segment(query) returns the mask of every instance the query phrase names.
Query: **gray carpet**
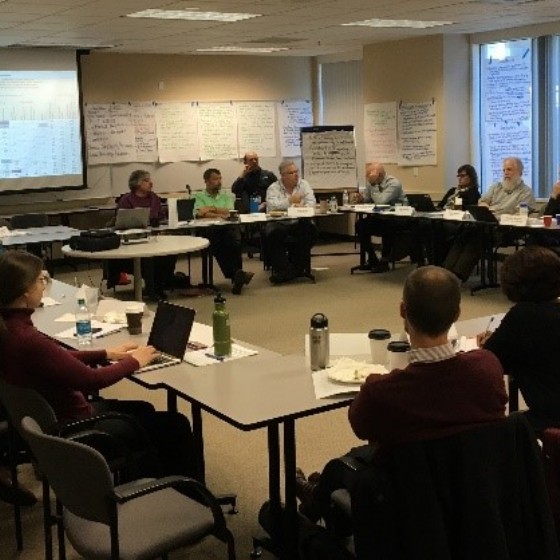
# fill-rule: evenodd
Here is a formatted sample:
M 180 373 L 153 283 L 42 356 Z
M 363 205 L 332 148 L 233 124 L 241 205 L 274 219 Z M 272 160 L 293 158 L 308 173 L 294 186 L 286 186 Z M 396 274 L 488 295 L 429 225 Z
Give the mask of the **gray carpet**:
M 331 332 L 364 332 L 378 327 L 401 331 L 403 325 L 398 313 L 403 281 L 412 268 L 410 263 L 398 263 L 395 271 L 380 275 L 361 273 L 350 275 L 349 270 L 358 260 L 353 243 L 322 244 L 315 249 L 312 263 L 317 279 L 316 285 L 304 280 L 281 286 L 271 286 L 259 260 L 245 258 L 245 268 L 257 274 L 241 296 L 231 296 L 229 284 L 216 269 L 216 284 L 224 290 L 230 314 L 233 336 L 283 353 L 303 352 L 303 341 L 312 314 L 319 311 L 327 314 Z M 240 513 L 227 519 L 236 538 L 238 558 L 247 558 L 251 547 L 251 537 L 257 529 L 256 513 L 267 496 L 267 472 L 266 431 L 241 432 L 208 415 L 204 415 L 207 475 L 209 487 L 215 492 L 235 491 L 238 495 Z M 320 469 L 329 458 L 343 453 L 358 442 L 348 426 L 345 409 L 297 421 L 298 464 L 307 472 Z M 41 510 L 40 503 L 24 512 L 24 552 L 16 555 L 10 506 L 0 502 L 0 557 L 4 559 L 38 560 L 43 558 Z M 498 289 L 486 290 L 471 297 L 468 285 L 464 287 L 461 318 L 466 319 L 505 311 L 509 306 Z M 151 401 L 162 408 L 166 405 L 163 391 L 149 392 L 128 381 L 124 381 L 102 394 L 122 398 L 140 398 Z M 195 548 L 173 554 L 172 559 L 225 558 L 225 548 L 211 538 Z M 69 282 L 77 281 L 98 285 L 101 277 L 99 268 L 84 268 L 75 273 L 67 268 L 57 271 L 56 279 Z M 183 298 L 173 293 L 170 300 L 195 307 L 199 322 L 211 322 L 212 297 Z M 24 483 L 40 496 L 40 486 L 25 464 L 21 469 Z M 199 261 L 193 258 L 191 275 L 194 283 L 200 279 Z M 132 298 L 132 288 L 117 287 L 119 297 Z M 179 269 L 187 273 L 187 262 L 180 261 Z M 69 548 L 69 559 L 76 558 L 76 554 Z M 334 252 L 349 253 L 344 255 L 330 256 Z M 188 407 L 181 408 L 188 414 Z M 265 553 L 262 558 L 271 558 Z

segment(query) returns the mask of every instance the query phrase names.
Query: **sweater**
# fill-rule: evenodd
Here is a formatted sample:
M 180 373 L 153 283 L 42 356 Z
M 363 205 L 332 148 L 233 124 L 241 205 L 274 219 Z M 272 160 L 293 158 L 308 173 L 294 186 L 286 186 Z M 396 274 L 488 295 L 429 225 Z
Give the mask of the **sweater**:
M 560 304 L 556 301 L 538 303 L 522 302 L 515 305 L 509 310 L 498 327 L 486 342 L 484 347 L 495 354 L 500 361 L 506 373 L 514 377 L 525 400 L 533 415 L 542 420 L 552 420 L 555 425 L 560 419 L 560 372 L 559 368 L 560 352 Z
M 397 369 L 386 375 L 373 374 L 368 377 L 349 409 L 349 421 L 357 437 L 384 446 L 443 437 L 480 425 L 492 423 L 504 417 L 507 398 L 501 365 L 493 354 L 485 350 L 477 350 L 458 354 L 450 358 L 435 362 L 416 362 L 401 370 Z
M 38 331 L 34 326 L 31 319 L 33 309 L 12 309 L 0 308 L 0 314 L 6 323 L 8 330 L 0 341 L 0 373 L 5 381 L 12 384 L 37 390 L 50 404 L 59 420 L 65 421 L 86 418 L 92 415 L 92 409 L 82 392 L 94 391 L 110 386 L 139 368 L 138 361 L 131 356 L 110 365 L 99 367 L 94 367 L 108 358 L 105 350 L 78 351 L 68 350 Z

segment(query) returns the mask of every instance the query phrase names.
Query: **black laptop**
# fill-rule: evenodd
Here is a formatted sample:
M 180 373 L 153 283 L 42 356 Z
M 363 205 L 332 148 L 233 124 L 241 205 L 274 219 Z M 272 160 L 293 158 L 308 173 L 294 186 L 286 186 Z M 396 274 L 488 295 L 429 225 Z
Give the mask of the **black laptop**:
M 140 229 L 146 229 L 149 224 L 149 220 L 150 208 L 141 208 L 128 209 L 124 208 L 117 209 L 115 225 L 115 230 Z
M 429 194 L 424 194 L 415 193 L 406 195 L 410 206 L 411 206 L 418 212 L 435 212 L 439 210 L 434 204 Z
M 153 362 L 139 369 L 136 373 L 141 373 L 180 363 L 183 359 L 191 333 L 196 312 L 192 309 L 167 302 L 159 302 L 156 311 L 148 341 L 148 345 L 152 345 L 160 354 Z
M 189 199 L 177 199 L 177 216 L 179 222 L 191 222 L 194 218 L 194 213 L 193 215 L 195 199 L 191 198 Z
M 499 220 L 489 208 L 485 206 L 471 205 L 467 206 L 467 210 L 477 222 L 493 223 L 499 223 Z

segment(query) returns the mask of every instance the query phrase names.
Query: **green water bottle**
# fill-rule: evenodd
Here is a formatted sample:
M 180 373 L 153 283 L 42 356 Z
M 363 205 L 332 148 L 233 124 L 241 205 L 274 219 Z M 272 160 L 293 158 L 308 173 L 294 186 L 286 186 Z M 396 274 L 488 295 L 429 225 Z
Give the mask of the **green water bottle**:
M 213 330 L 214 352 L 215 356 L 220 357 L 225 357 L 231 355 L 232 347 L 229 314 L 225 306 L 226 299 L 221 294 L 217 294 L 214 300 L 215 307 L 213 313 Z

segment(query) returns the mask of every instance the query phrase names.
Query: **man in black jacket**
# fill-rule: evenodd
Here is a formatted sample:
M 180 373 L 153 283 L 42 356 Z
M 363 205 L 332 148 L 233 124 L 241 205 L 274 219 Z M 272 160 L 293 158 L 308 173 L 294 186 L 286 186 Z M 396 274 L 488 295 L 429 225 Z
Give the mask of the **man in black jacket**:
M 241 200 L 239 209 L 243 213 L 250 211 L 250 201 L 252 197 L 260 197 L 259 211 L 265 209 L 266 189 L 273 183 L 277 181 L 277 178 L 273 172 L 262 169 L 259 164 L 259 158 L 257 152 L 247 152 L 243 159 L 244 166 L 242 172 L 232 185 L 232 192 Z

